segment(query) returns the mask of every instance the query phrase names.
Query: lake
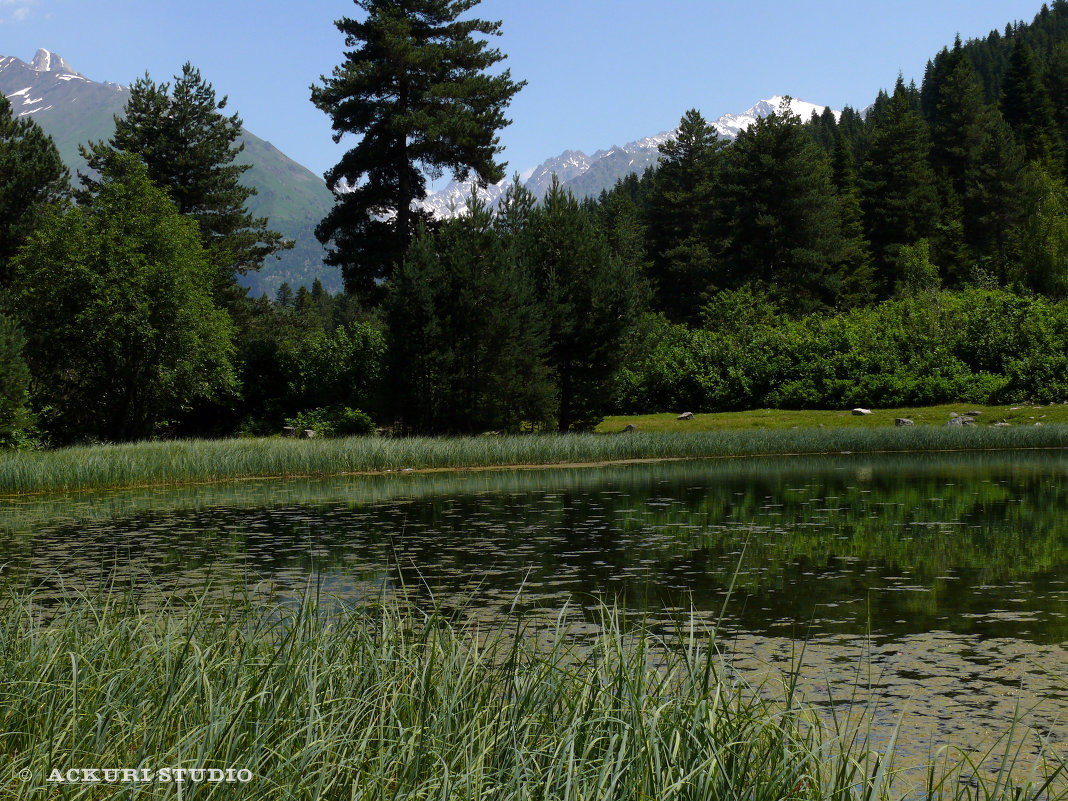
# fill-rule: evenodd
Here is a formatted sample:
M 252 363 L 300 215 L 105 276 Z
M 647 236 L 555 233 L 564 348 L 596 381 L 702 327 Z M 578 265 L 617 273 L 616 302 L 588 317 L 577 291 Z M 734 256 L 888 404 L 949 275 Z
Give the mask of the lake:
M 372 604 L 398 593 L 423 606 L 494 622 L 517 616 L 548 623 L 563 614 L 580 634 L 595 627 L 603 605 L 616 606 L 662 632 L 693 625 L 716 630 L 719 646 L 732 670 L 772 692 L 782 671 L 800 663 L 801 691 L 828 713 L 864 704 L 876 722 L 878 740 L 902 720 L 902 753 L 921 758 L 943 745 L 985 749 L 1018 718 L 1038 732 L 1027 745 L 1063 751 L 1068 724 L 1068 454 L 1041 452 L 697 460 L 594 468 L 415 473 L 296 481 L 272 481 L 20 498 L 0 505 L 0 558 L 5 592 L 32 591 L 46 607 L 72 591 L 133 590 L 147 606 L 160 597 L 192 597 L 208 590 L 222 602 L 235 592 L 287 602 L 309 592 L 344 604 Z

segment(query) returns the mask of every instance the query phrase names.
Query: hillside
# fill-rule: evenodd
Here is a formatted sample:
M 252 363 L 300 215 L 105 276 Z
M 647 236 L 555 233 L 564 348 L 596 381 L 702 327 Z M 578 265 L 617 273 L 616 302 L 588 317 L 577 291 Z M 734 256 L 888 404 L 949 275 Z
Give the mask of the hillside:
M 243 177 L 243 182 L 258 191 L 249 201 L 249 210 L 256 216 L 268 216 L 271 226 L 296 242 L 296 247 L 267 262 L 260 272 L 241 279 L 254 296 L 265 292 L 273 296 L 280 282 L 311 287 L 316 277 L 332 292 L 342 289 L 339 271 L 322 263 L 324 251 L 314 236 L 314 227 L 333 205 L 333 196 L 319 177 L 246 129 L 238 142 L 245 148 L 236 161 L 253 166 Z M 114 116 L 121 115 L 130 91 L 119 84 L 93 81 L 77 72 L 64 59 L 46 50 L 39 50 L 30 64 L 13 57 L 0 57 L 0 91 L 11 101 L 15 115 L 30 115 L 52 138 L 73 175 L 86 167 L 77 147 L 87 142 L 111 137 Z

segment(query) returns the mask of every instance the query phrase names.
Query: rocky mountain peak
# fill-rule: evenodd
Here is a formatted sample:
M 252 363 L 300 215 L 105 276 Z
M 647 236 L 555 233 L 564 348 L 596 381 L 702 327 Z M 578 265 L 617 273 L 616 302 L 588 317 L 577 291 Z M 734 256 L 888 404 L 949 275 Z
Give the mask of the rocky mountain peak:
M 522 181 L 539 199 L 545 195 L 555 175 L 563 187 L 580 197 L 595 196 L 604 189 L 610 189 L 619 178 L 631 173 L 640 173 L 647 167 L 655 165 L 659 157 L 659 146 L 677 136 L 677 128 L 631 142 L 621 147 L 616 145 L 588 156 L 582 151 L 568 150 L 523 173 Z M 758 120 L 778 112 L 785 96 L 776 95 L 757 103 L 741 114 L 726 114 L 710 123 L 721 139 L 734 140 L 742 130 L 746 130 Z M 421 205 L 438 217 L 450 217 L 463 212 L 465 202 L 475 184 L 451 182 L 444 190 L 430 195 Z M 806 122 L 813 113 L 822 114 L 826 107 L 790 97 L 790 111 Z M 510 182 L 505 181 L 478 193 L 492 208 L 506 190 Z M 833 111 L 837 119 L 841 112 Z
M 76 71 L 60 56 L 40 47 L 36 52 L 30 66 L 37 72 L 47 72 L 74 75 L 81 75 Z

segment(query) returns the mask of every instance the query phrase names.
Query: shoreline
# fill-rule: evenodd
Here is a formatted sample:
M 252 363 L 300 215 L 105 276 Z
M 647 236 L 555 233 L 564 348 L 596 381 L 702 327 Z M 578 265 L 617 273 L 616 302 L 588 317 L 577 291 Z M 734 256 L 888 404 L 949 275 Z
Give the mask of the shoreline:
M 278 438 L 173 441 L 66 448 L 53 451 L 19 452 L 0 457 L 0 501 L 62 493 L 209 485 L 241 482 L 419 473 L 591 468 L 688 460 L 886 454 L 1059 450 L 1068 448 L 1068 424 L 1033 426 L 947 428 L 943 426 L 764 429 L 745 428 L 685 432 L 640 432 L 629 434 L 561 434 L 387 439 L 370 437 L 303 441 Z

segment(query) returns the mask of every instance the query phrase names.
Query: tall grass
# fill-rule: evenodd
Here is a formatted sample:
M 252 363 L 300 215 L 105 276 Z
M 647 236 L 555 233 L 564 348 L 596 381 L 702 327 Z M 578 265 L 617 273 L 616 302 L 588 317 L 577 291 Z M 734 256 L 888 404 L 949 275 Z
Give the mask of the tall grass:
M 684 460 L 643 464 L 589 466 L 579 471 L 566 466 L 531 470 L 444 471 L 406 473 L 401 481 L 396 474 L 367 475 L 355 482 L 351 476 L 331 475 L 262 481 L 231 481 L 116 488 L 89 493 L 69 492 L 38 493 L 0 501 L 0 532 L 27 532 L 60 522 L 95 522 L 147 512 L 156 513 L 217 507 L 246 508 L 298 505 L 318 506 L 343 504 L 352 507 L 387 503 L 402 499 L 455 498 L 478 494 L 509 495 L 556 490 L 563 486 L 582 491 L 597 491 L 610 485 L 623 485 L 631 492 L 645 493 L 662 482 L 677 483 L 684 481 L 726 487 L 742 482 L 762 486 L 828 475 L 842 476 L 843 470 L 923 481 L 959 482 L 965 473 L 972 480 L 1032 477 L 1068 472 L 1068 450 L 1015 452 L 1004 450 L 913 454 L 788 456 L 751 459 Z
M 1007 748 L 996 772 L 960 781 L 961 763 L 934 765 L 915 774 L 916 787 L 894 779 L 894 740 L 875 753 L 861 729 L 824 725 L 790 693 L 770 701 L 723 670 L 711 642 L 683 628 L 667 643 L 605 611 L 600 634 L 577 644 L 565 624 L 540 632 L 519 627 L 484 630 L 392 605 L 370 611 L 325 613 L 312 607 L 255 609 L 248 605 L 229 615 L 202 606 L 147 615 L 121 601 L 75 601 L 46 620 L 23 598 L 9 601 L 0 622 L 0 750 L 13 777 L 0 777 L 6 798 L 164 797 L 176 788 L 151 782 L 109 785 L 47 783 L 54 771 L 91 768 L 249 770 L 247 784 L 186 784 L 184 798 L 449 799 L 559 799 L 799 801 L 878 801 L 916 790 L 926 798 L 1027 800 L 1065 797 L 1059 762 L 1021 765 Z
M 420 469 L 488 467 L 603 462 L 649 459 L 853 452 L 892 452 L 1037 448 L 1062 448 L 1068 446 L 1068 426 L 955 429 L 940 427 L 849 429 L 752 430 L 672 434 L 586 435 L 392 439 L 371 437 L 304 441 L 281 439 L 194 440 L 69 448 L 54 451 L 9 453 L 0 457 L 0 493 L 13 493 L 202 482 L 260 477 L 311 476 Z

